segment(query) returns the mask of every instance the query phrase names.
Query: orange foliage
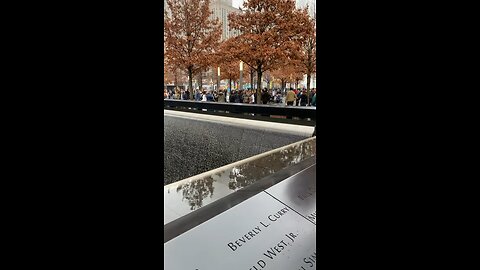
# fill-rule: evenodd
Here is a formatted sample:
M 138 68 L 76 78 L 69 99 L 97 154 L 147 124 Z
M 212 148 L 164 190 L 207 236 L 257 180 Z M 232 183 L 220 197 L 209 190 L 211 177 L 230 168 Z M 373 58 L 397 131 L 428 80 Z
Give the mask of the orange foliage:
M 235 52 L 238 57 L 250 66 L 254 68 L 257 73 L 257 88 L 261 88 L 262 75 L 265 71 L 277 69 L 287 57 L 294 58 L 299 50 L 304 37 L 308 32 L 309 18 L 306 10 L 301 10 L 295 9 L 295 0 L 246 0 L 243 6 L 246 12 L 238 14 L 233 13 L 229 15 L 230 27 L 240 31 L 241 35 L 233 38 L 232 47 L 236 48 Z M 260 104 L 260 91 L 257 91 L 257 100 Z
M 164 19 L 164 25 L 165 57 L 168 65 L 184 70 L 188 73 L 189 79 L 189 88 L 193 91 L 192 82 L 193 76 L 210 65 L 216 48 L 219 46 L 222 28 L 218 20 L 213 20 L 209 18 L 211 12 L 209 8 L 210 0 L 185 0 L 181 1 L 175 0 L 167 0 L 167 8 L 171 12 L 165 12 Z

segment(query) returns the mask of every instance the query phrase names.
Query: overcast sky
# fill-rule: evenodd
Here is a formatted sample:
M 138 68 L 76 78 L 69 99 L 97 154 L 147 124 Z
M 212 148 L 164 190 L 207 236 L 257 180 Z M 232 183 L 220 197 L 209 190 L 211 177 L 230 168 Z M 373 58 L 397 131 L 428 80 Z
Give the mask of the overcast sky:
M 238 8 L 242 6 L 243 2 L 243 0 L 232 0 L 232 6 Z

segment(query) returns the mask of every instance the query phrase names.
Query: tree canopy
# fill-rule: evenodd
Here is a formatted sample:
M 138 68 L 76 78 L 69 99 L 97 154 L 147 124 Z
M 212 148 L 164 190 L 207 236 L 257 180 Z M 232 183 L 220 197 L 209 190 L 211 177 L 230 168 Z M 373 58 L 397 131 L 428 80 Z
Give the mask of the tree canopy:
M 295 9 L 295 0 L 246 0 L 243 5 L 244 9 L 243 13 L 235 13 L 229 14 L 230 28 L 239 30 L 241 34 L 233 39 L 232 46 L 238 58 L 256 70 L 257 74 L 257 89 L 261 89 L 262 75 L 265 71 L 276 69 L 286 59 L 296 57 L 304 38 L 309 33 L 309 17 L 306 9 L 302 10 Z M 257 102 L 260 103 L 260 91 L 257 91 Z
M 192 80 L 194 75 L 208 67 L 211 61 L 211 56 L 219 46 L 221 34 L 221 25 L 218 19 L 214 20 L 210 18 L 211 13 L 209 8 L 210 0 L 167 0 L 167 10 L 164 17 L 165 53 L 166 62 L 171 66 L 185 70 L 189 77 L 189 89 L 193 92 Z

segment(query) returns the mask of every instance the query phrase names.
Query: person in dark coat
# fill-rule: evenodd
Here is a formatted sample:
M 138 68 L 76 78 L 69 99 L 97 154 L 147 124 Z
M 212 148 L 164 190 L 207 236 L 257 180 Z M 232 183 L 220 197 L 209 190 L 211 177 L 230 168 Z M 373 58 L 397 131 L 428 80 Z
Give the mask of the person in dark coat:
M 312 100 L 315 93 L 315 89 L 314 88 L 310 90 L 309 101 L 308 106 L 311 106 Z
M 230 103 L 234 103 L 236 98 L 237 93 L 236 92 L 234 89 L 232 92 L 231 90 L 231 93 L 229 97 L 229 101 Z
M 266 89 L 265 89 L 262 91 L 261 98 L 263 104 L 267 104 L 270 100 L 270 95 Z
M 308 99 L 306 91 L 307 90 L 303 90 L 300 94 L 298 98 L 300 105 L 301 106 L 306 106 L 308 101 Z
M 241 89 L 237 94 L 235 99 L 235 103 L 242 103 L 243 101 L 243 92 Z

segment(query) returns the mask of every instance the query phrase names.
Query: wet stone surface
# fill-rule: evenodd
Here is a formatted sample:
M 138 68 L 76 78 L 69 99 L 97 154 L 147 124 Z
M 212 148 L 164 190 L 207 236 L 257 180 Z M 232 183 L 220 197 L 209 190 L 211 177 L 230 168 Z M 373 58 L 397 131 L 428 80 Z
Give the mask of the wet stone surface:
M 164 188 L 164 225 L 178 218 L 248 186 L 267 176 L 274 174 L 284 169 L 312 158 L 316 157 L 316 138 L 310 138 L 293 144 L 283 149 L 277 148 L 268 155 L 234 165 L 230 164 L 223 169 L 211 174 L 199 177 L 193 177 L 188 181 L 176 182 Z
M 164 185 L 183 179 L 244 159 L 274 149 L 305 139 L 306 137 L 287 134 L 250 129 L 217 123 L 207 122 L 167 116 L 164 116 Z

